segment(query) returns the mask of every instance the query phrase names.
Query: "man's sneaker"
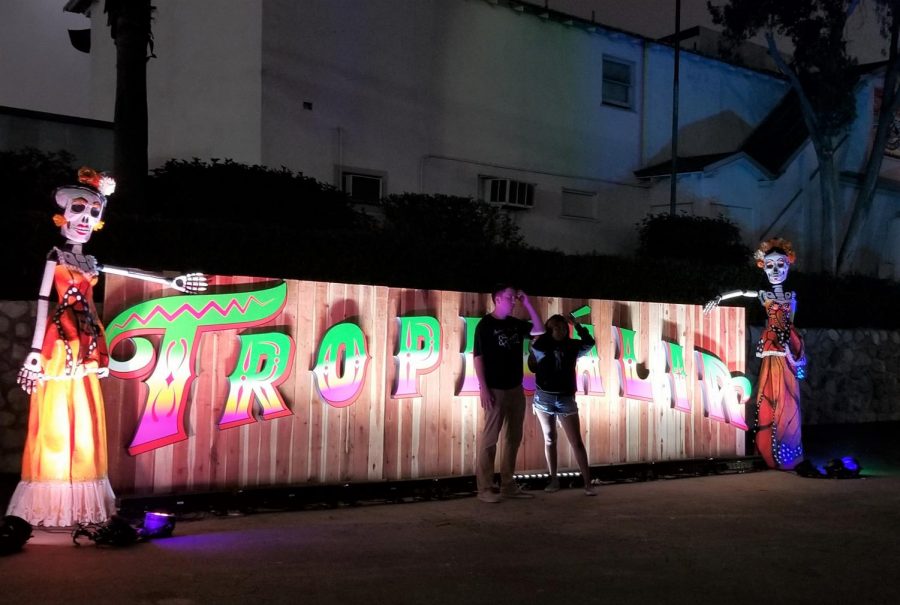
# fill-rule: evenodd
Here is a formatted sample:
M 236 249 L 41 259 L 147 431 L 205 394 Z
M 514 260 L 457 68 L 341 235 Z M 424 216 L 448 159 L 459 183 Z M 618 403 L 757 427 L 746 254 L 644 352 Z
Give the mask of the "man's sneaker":
M 544 489 L 544 491 L 549 493 L 556 492 L 560 490 L 560 483 L 558 478 L 554 477 L 550 482 Z
M 490 503 L 499 503 L 502 499 L 500 495 L 489 490 L 484 491 L 478 491 L 477 498 L 483 502 Z
M 595 488 L 587 484 L 584 488 L 584 492 L 586 496 L 596 496 L 597 492 Z
M 529 493 L 522 490 L 520 486 L 514 484 L 514 485 L 508 488 L 501 488 L 501 495 L 503 498 L 518 499 L 529 499 L 534 498 L 534 495 Z

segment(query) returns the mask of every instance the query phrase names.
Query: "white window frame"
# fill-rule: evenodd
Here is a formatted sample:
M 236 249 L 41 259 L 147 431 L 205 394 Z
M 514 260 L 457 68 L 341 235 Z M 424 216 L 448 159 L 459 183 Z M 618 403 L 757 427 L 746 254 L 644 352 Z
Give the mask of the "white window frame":
M 482 175 L 479 180 L 480 199 L 489 203 L 497 205 L 505 208 L 527 210 L 534 207 L 536 184 L 511 178 Z M 503 185 L 504 193 L 501 199 L 495 199 L 492 190 L 495 185 L 499 188 Z M 514 200 L 512 193 L 514 187 L 517 192 Z M 519 193 L 523 187 L 525 193 Z M 520 200 L 521 195 L 524 195 L 524 200 Z
M 602 88 L 601 93 L 603 105 L 628 109 L 633 109 L 635 97 L 634 68 L 634 62 L 610 55 L 604 54 L 602 58 Z M 606 72 L 606 66 L 607 62 L 618 64 L 627 68 L 629 75 L 629 81 L 626 83 L 608 78 Z M 606 98 L 606 91 L 607 81 L 612 85 L 623 86 L 627 86 L 628 101 L 624 104 L 616 100 Z

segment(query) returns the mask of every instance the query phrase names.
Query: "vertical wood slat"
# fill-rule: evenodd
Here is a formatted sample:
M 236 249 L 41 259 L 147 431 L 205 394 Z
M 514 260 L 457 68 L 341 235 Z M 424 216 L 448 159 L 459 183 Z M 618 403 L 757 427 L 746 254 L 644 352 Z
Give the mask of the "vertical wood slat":
M 323 482 L 376 481 L 472 474 L 482 415 L 478 397 L 455 395 L 465 368 L 461 358 L 466 336 L 462 317 L 483 315 L 491 306 L 486 294 L 413 290 L 375 286 L 289 281 L 285 309 L 274 321 L 254 331 L 278 331 L 291 336 L 295 347 L 293 372 L 279 388 L 291 415 L 224 430 L 217 428 L 228 391 L 227 376 L 234 370 L 240 346 L 238 329 L 213 331 L 201 336 L 186 421 L 189 439 L 136 456 L 126 454 L 146 397 L 146 387 L 137 380 L 109 379 L 102 384 L 107 402 L 111 478 L 120 493 L 154 493 Z M 698 306 L 536 297 L 533 301 L 543 318 L 588 304 L 597 342 L 604 396 L 577 395 L 590 463 L 597 464 L 743 454 L 744 432 L 704 417 L 693 347 L 718 355 L 733 373 L 744 370 L 744 310 L 724 307 L 707 318 Z M 334 324 L 355 321 L 365 335 L 370 358 L 366 380 L 357 401 L 340 409 L 329 404 L 318 392 L 312 372 L 322 337 Z M 399 316 L 428 315 L 437 318 L 442 330 L 441 363 L 437 370 L 420 376 L 421 397 L 393 399 Z M 649 369 L 657 399 L 651 403 L 621 397 L 612 326 L 634 329 L 636 353 L 643 370 Z M 692 413 L 673 410 L 668 400 L 661 339 L 682 345 Z M 142 300 L 165 295 L 158 287 L 112 276 L 107 283 L 106 318 Z M 524 439 L 517 462 L 519 470 L 544 470 L 543 435 L 528 398 Z M 566 436 L 558 431 L 560 469 L 576 466 Z M 219 291 L 259 279 L 215 277 Z

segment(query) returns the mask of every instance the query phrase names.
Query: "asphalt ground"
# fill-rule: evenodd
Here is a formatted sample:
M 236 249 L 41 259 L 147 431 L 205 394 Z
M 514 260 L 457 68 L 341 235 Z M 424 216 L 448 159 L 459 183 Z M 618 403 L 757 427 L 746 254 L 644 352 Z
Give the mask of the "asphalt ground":
M 900 424 L 811 427 L 803 434 L 808 455 L 821 464 L 834 456 L 855 455 L 864 469 L 860 479 L 811 479 L 779 471 L 739 472 L 666 480 L 617 482 L 600 485 L 598 497 L 587 497 L 577 487 L 550 494 L 534 488 L 534 499 L 485 504 L 470 496 L 397 504 L 343 506 L 296 511 L 222 515 L 195 513 L 178 519 L 173 536 L 122 547 L 101 547 L 83 538 L 76 547 L 69 531 L 36 530 L 20 553 L 0 557 L 0 603 L 126 603 L 167 605 L 253 603 L 697 603 L 900 603 Z

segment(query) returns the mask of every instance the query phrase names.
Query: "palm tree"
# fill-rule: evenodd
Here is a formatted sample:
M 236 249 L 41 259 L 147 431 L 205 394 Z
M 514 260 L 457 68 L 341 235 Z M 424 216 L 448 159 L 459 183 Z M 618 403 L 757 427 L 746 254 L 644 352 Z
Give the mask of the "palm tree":
M 132 209 L 141 208 L 145 181 L 148 171 L 148 127 L 146 65 L 148 60 L 153 57 L 153 37 L 151 27 L 153 8 L 149 0 L 106 0 L 104 10 L 108 15 L 108 23 L 116 48 L 116 94 L 114 120 L 114 174 L 118 182 L 119 193 L 116 197 L 127 202 Z

